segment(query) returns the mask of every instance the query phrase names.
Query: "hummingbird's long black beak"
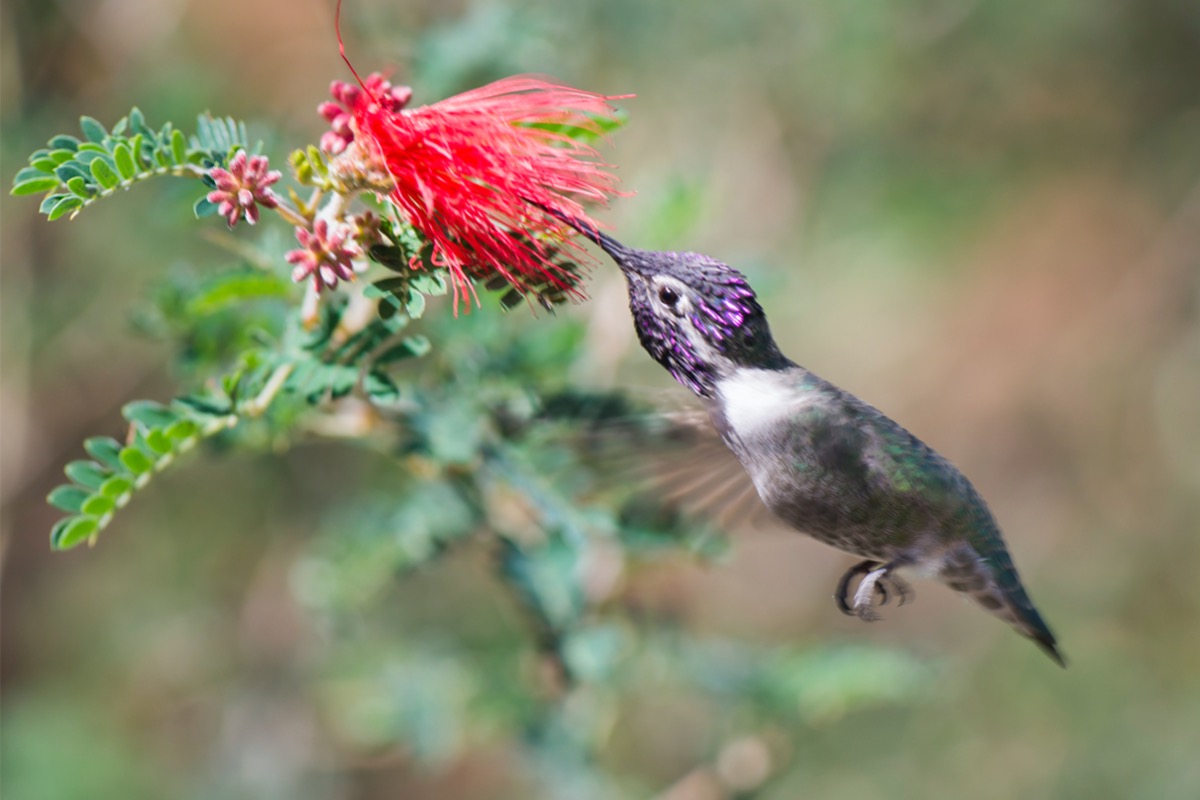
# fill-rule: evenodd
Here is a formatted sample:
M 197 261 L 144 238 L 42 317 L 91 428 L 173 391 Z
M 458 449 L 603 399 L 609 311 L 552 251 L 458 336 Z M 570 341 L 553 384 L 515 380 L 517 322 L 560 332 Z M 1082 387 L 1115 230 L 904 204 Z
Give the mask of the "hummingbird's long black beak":
M 624 270 L 630 262 L 631 249 L 627 247 L 612 237 L 599 230 L 594 226 L 580 219 L 566 215 L 554 209 L 532 200 L 525 199 L 532 205 L 557 218 L 597 244 Z
M 616 263 L 624 269 L 629 262 L 630 249 L 612 237 L 600 231 L 594 227 L 577 219 L 564 218 L 565 222 L 596 243 L 610 255 Z

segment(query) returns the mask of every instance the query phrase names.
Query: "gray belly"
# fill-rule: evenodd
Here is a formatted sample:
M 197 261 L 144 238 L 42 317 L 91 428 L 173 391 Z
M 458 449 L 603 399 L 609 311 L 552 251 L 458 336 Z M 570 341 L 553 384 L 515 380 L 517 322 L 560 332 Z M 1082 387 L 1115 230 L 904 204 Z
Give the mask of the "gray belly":
M 916 493 L 900 491 L 880 474 L 869 454 L 880 450 L 879 434 L 833 387 L 798 394 L 795 378 L 749 373 L 722 385 L 724 403 L 709 406 L 713 421 L 725 442 L 749 474 L 766 506 L 779 518 L 800 531 L 840 549 L 867 558 L 887 560 L 910 548 L 915 539 L 938 527 L 937 512 Z
M 753 479 L 760 498 L 773 514 L 797 530 L 841 550 L 866 558 L 890 560 L 909 548 L 922 532 L 936 529 L 937 523 L 930 509 L 923 508 L 910 497 L 898 497 L 868 483 L 849 483 L 840 476 L 815 468 L 806 470 L 771 462 L 757 463 L 743 458 L 743 463 Z

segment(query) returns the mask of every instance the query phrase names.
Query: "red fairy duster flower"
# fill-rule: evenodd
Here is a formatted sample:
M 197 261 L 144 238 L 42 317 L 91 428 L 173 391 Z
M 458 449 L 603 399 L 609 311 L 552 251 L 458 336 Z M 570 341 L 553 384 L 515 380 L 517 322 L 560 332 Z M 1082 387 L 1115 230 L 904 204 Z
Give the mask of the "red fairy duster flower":
M 407 86 L 394 87 L 380 73 L 372 73 L 364 82 L 362 88 L 342 81 L 334 80 L 330 87 L 330 94 L 335 99 L 318 105 L 318 113 L 330 123 L 331 129 L 321 136 L 320 145 L 323 150 L 335 155 L 344 151 L 354 138 L 352 123 L 354 116 L 353 109 L 361 102 L 364 91 L 389 111 L 398 112 L 408 103 L 413 91 Z
M 517 75 L 430 105 L 411 109 L 398 108 L 395 96 L 364 91 L 359 96 L 339 98 L 352 103 L 357 140 L 385 167 L 395 184 L 388 198 L 434 246 L 433 262 L 448 269 L 455 285 L 456 303 L 460 292 L 471 292 L 470 278 L 501 276 L 519 290 L 549 284 L 579 295 L 570 275 L 553 262 L 549 247 L 565 243 L 575 257 L 586 257 L 582 248 L 570 240 L 575 232 L 554 213 L 596 224 L 583 213 L 582 201 L 605 202 L 617 193 L 615 179 L 593 149 L 562 132 L 574 128 L 600 133 L 597 119 L 612 116 L 611 98 L 530 77 Z

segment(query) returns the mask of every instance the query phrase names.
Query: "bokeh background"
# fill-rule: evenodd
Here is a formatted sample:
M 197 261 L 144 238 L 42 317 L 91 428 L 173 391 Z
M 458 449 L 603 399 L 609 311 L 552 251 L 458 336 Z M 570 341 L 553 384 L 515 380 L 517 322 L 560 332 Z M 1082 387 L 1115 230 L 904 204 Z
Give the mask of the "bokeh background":
M 1066 0 L 1040 4 L 971 0 L 862 4 L 829 0 L 724 2 L 349 0 L 343 30 L 360 71 L 390 68 L 426 102 L 513 72 L 537 72 L 627 99 L 630 122 L 605 149 L 632 195 L 601 215 L 636 246 L 702 250 L 743 268 L 757 286 L 783 350 L 799 362 L 876 404 L 958 463 L 989 499 L 1027 583 L 1072 661 L 1065 673 L 994 620 L 933 585 L 918 585 L 918 601 L 870 627 L 838 615 L 828 595 L 849 559 L 801 537 L 773 531 L 736 532 L 729 555 L 713 565 L 669 557 L 622 578 L 629 606 L 701 637 L 762 647 L 871 646 L 911 667 L 880 670 L 868 702 L 798 684 L 806 712 L 779 698 L 780 725 L 741 722 L 718 702 L 665 690 L 619 707 L 597 758 L 629 796 L 817 798 L 1195 798 L 1200 790 L 1200 326 L 1200 6 L 1188 0 Z M 88 434 L 119 434 L 122 402 L 174 394 L 169 348 L 138 335 L 130 315 L 161 270 L 220 256 L 191 221 L 189 191 L 158 186 L 97 205 L 72 223 L 45 224 L 31 199 L 3 197 L 2 335 L 3 598 L 1 760 L 4 797 L 368 798 L 573 796 L 543 779 L 564 765 L 531 763 L 515 739 L 448 713 L 463 690 L 456 664 L 485 663 L 493 639 L 522 642 L 521 626 L 487 588 L 471 555 L 396 580 L 378 601 L 353 648 L 325 636 L 297 598 L 295 573 L 368 456 L 328 442 L 276 454 L 208 454 L 155 482 L 95 548 L 51 555 L 46 535 L 57 514 L 42 501 Z M 347 78 L 333 42 L 332 1 L 296 0 L 12 0 L 2 7 L 2 175 L 7 185 L 30 151 L 86 113 L 110 123 L 138 104 L 152 121 L 187 121 L 203 110 L 246 118 L 276 159 L 322 132 L 315 110 L 332 78 Z M 571 381 L 671 393 L 673 384 L 636 347 L 616 272 L 596 273 L 590 302 L 551 319 L 508 318 L 529 337 L 566 325 L 584 329 Z M 363 738 L 331 721 L 330 706 L 432 633 L 457 643 L 454 659 L 407 660 L 399 680 L 441 700 L 405 704 L 411 724 Z

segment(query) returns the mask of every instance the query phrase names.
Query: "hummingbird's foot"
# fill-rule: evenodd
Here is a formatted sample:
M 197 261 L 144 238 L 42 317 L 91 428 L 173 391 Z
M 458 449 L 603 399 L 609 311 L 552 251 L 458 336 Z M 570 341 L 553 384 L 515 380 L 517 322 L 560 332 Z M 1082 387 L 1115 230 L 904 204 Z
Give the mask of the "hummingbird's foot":
M 882 591 L 884 600 L 880 604 L 886 603 L 886 590 L 880 582 L 880 579 L 885 577 L 888 570 L 887 566 L 880 566 L 868 572 L 859 584 L 854 596 L 853 608 L 860 619 L 868 622 L 880 619 L 880 615 L 873 609 L 873 600 L 876 591 Z
M 915 597 L 915 592 L 909 583 L 892 571 L 880 578 L 875 586 L 881 595 L 880 606 L 886 605 L 890 598 L 888 587 L 889 585 L 897 597 L 897 605 L 901 606 L 906 604 L 911 598 Z
M 853 566 L 842 576 L 835 590 L 834 598 L 837 606 L 842 613 L 854 617 L 858 612 L 847 601 L 849 594 L 849 583 L 858 576 L 864 575 L 881 566 L 881 562 L 868 559 Z
M 874 609 L 876 605 L 874 601 L 875 593 L 879 594 L 878 606 L 887 605 L 893 593 L 897 598 L 898 605 L 904 605 L 914 593 L 908 583 L 892 572 L 904 562 L 891 562 L 887 564 L 868 559 L 858 563 L 842 576 L 835 591 L 834 599 L 840 611 L 848 615 L 856 616 L 865 621 L 875 621 L 881 617 Z M 847 602 L 850 582 L 859 575 L 865 576 L 855 592 L 853 604 Z

